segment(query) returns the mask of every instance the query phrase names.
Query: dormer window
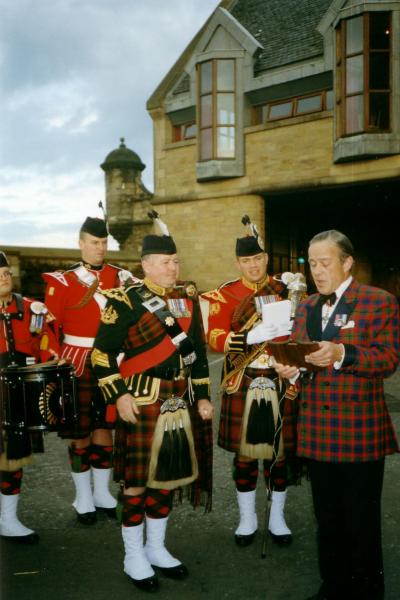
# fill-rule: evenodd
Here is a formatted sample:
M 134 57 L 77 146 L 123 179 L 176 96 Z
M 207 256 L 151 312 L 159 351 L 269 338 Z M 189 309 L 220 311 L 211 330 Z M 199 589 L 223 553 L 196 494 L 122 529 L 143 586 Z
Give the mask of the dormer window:
M 336 134 L 338 138 L 363 133 L 386 133 L 391 131 L 391 12 L 371 12 L 341 21 L 336 31 L 336 60 L 337 76 L 336 97 L 338 113 Z
M 207 161 L 217 159 L 234 159 L 236 150 L 236 119 L 235 96 L 235 59 L 214 59 L 198 64 L 199 101 L 198 105 L 199 119 L 199 161 Z

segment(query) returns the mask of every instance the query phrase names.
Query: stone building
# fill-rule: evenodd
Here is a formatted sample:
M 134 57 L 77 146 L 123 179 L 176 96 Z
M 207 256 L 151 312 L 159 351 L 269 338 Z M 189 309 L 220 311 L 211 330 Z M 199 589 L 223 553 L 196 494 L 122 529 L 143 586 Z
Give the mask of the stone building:
M 400 199 L 400 0 L 222 0 L 147 101 L 147 107 L 154 125 L 154 195 L 145 188 L 141 176 L 145 166 L 138 155 L 123 142 L 104 159 L 106 205 L 111 233 L 120 244 L 120 252 L 109 252 L 110 260 L 139 274 L 139 249 L 143 235 L 150 230 L 149 210 L 152 206 L 167 223 L 181 253 L 182 277 L 195 279 L 203 291 L 237 275 L 234 258 L 235 238 L 242 235 L 241 216 L 247 212 L 265 235 L 271 272 L 306 270 L 307 241 L 319 231 L 336 227 L 351 237 L 357 252 L 357 278 L 386 288 L 400 297 L 400 255 L 397 239 L 397 209 Z M 79 258 L 78 250 L 8 247 L 3 248 L 13 262 L 17 285 L 27 294 L 41 296 L 40 272 L 65 267 Z
M 196 279 L 201 289 L 210 288 L 236 275 L 233 256 L 235 238 L 242 235 L 241 216 L 247 212 L 265 234 L 272 271 L 308 269 L 303 263 L 309 238 L 320 230 L 336 228 L 347 234 L 355 244 L 358 260 L 358 278 L 385 287 L 400 296 L 399 251 L 396 243 L 397 225 L 396 210 L 400 197 L 400 1 L 379 0 L 223 0 L 210 16 L 148 100 L 147 107 L 154 126 L 155 193 L 151 204 L 169 224 L 183 258 L 183 273 Z

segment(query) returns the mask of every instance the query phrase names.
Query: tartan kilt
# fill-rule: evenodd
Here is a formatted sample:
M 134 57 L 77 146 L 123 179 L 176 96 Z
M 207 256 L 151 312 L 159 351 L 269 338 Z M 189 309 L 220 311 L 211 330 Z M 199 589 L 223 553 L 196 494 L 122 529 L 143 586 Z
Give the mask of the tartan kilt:
M 267 377 L 277 383 L 279 378 L 276 374 L 270 375 L 265 370 L 259 369 L 248 368 L 245 372 L 238 390 L 231 394 L 223 393 L 221 400 L 221 407 L 218 438 L 218 445 L 226 450 L 232 452 L 239 453 L 242 428 L 242 423 L 247 392 L 251 381 L 258 377 Z M 281 409 L 281 417 L 283 417 L 282 432 L 285 456 L 289 454 L 294 454 L 296 449 L 297 402 L 284 397 L 280 405 Z M 286 389 L 283 386 L 282 395 Z
M 97 429 L 112 429 L 115 425 L 105 422 L 105 413 L 106 405 L 104 399 L 98 386 L 98 381 L 91 366 L 90 352 L 85 361 L 83 372 L 76 380 L 78 416 L 78 421 L 67 426 L 57 434 L 64 439 L 82 439 L 88 437 L 93 430 Z
M 166 399 L 172 395 L 183 397 L 187 402 L 190 417 L 196 456 L 199 467 L 199 476 L 190 486 L 189 495 L 193 505 L 204 505 L 209 509 L 211 505 L 212 477 L 212 426 L 211 421 L 203 421 L 198 414 L 197 404 L 189 405 L 187 394 L 187 380 L 161 380 L 159 396 L 158 400 L 152 404 L 139 406 L 140 413 L 137 423 L 133 424 L 127 423 L 117 417 L 115 438 L 114 459 L 114 480 L 119 483 L 123 482 L 126 487 L 146 487 L 154 432 L 162 403 Z

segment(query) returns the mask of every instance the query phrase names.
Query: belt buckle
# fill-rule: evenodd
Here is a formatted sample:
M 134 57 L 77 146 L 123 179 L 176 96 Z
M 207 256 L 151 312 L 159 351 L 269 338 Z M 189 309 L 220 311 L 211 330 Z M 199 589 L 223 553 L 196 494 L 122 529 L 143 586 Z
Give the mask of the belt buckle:
M 249 389 L 260 389 L 264 390 L 267 389 L 271 389 L 275 390 L 276 386 L 274 382 L 270 379 L 269 378 L 260 376 L 261 377 L 256 377 L 252 382 L 249 387 Z

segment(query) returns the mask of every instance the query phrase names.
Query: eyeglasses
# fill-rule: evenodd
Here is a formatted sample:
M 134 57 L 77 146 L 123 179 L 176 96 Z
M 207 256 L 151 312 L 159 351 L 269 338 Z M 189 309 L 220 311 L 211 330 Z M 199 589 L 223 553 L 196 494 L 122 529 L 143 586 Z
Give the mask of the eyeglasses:
M 7 279 L 12 277 L 12 272 L 10 271 L 5 271 L 1 273 L 0 274 L 0 279 Z

